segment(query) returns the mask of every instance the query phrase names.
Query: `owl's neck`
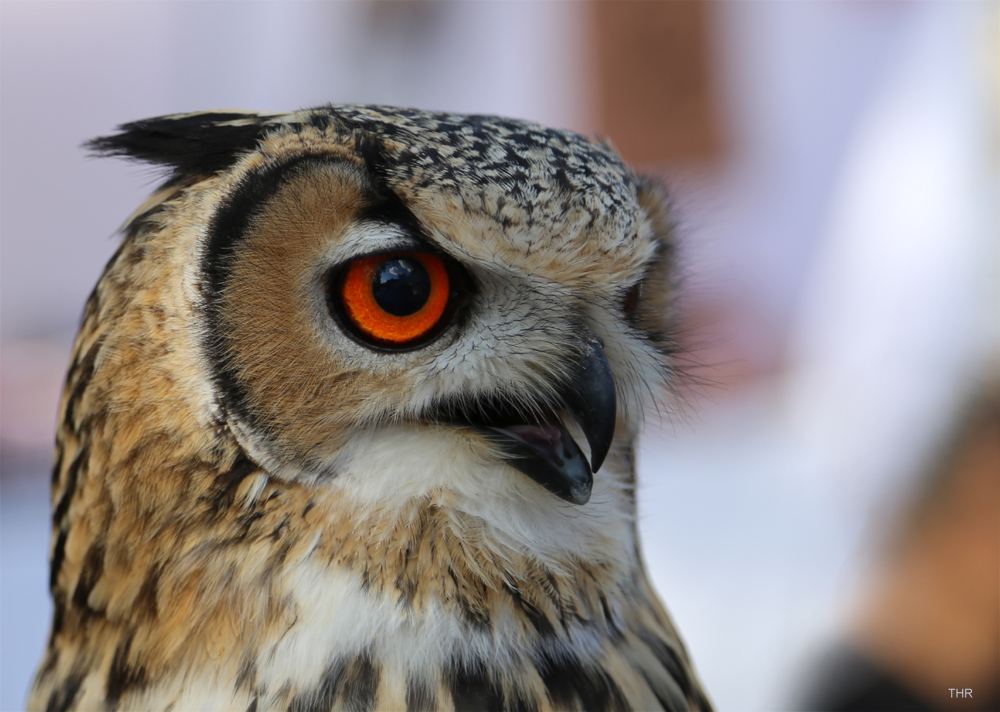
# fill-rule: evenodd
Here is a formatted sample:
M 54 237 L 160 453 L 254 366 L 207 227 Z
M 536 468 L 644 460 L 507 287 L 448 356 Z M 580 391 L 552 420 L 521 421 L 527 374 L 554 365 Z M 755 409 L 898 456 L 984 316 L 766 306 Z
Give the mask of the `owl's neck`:
M 315 517 L 323 533 L 308 539 L 313 549 L 296 547 L 290 551 L 274 594 L 286 602 L 286 616 L 265 644 L 258 648 L 251 687 L 274 694 L 292 684 L 307 697 L 323 685 L 324 676 L 334 674 L 343 686 L 353 673 L 359 680 L 395 681 L 395 691 L 381 691 L 401 709 L 415 696 L 441 700 L 451 697 L 457 709 L 484 709 L 484 700 L 462 698 L 472 690 L 501 692 L 504 680 L 513 680 L 526 689 L 539 677 L 539 666 L 555 669 L 570 662 L 579 670 L 598 668 L 623 631 L 635 626 L 637 617 L 657 608 L 644 584 L 645 578 L 628 537 L 620 548 L 597 538 L 587 539 L 588 554 L 568 546 L 539 553 L 526 547 L 530 536 L 547 545 L 557 527 L 552 516 L 532 534 L 520 516 L 500 506 L 494 515 L 472 510 L 455 490 L 439 490 L 377 508 L 349 494 L 349 482 L 326 497 L 317 498 L 305 518 Z M 587 538 L 584 526 L 561 523 L 562 536 Z M 270 704 L 285 706 L 285 698 L 271 698 Z
M 100 511 L 107 519 L 72 546 L 84 555 L 65 556 L 55 592 L 58 626 L 36 692 L 43 707 L 69 675 L 82 676 L 89 701 L 132 699 L 134 705 L 171 700 L 178 707 L 232 706 L 239 700 L 259 699 L 282 707 L 320 694 L 330 680 L 355 680 L 358 685 L 399 684 L 379 694 L 404 704 L 409 697 L 459 695 L 466 685 L 483 690 L 507 680 L 537 681 L 539 667 L 556 670 L 568 660 L 581 670 L 595 667 L 627 630 L 656 625 L 657 602 L 646 583 L 634 542 L 628 451 L 612 453 L 586 509 L 565 504 L 515 471 L 498 468 L 465 474 L 480 490 L 440 486 L 441 458 L 427 460 L 426 470 L 376 446 L 328 484 L 300 484 L 272 479 L 243 457 L 234 458 L 223 473 L 186 465 L 185 473 L 161 473 L 158 511 L 126 499 Z M 399 484 L 392 498 L 375 499 L 359 484 L 365 476 L 370 489 L 379 476 Z M 391 467 L 365 473 L 364 466 L 376 461 L 408 462 L 409 477 Z

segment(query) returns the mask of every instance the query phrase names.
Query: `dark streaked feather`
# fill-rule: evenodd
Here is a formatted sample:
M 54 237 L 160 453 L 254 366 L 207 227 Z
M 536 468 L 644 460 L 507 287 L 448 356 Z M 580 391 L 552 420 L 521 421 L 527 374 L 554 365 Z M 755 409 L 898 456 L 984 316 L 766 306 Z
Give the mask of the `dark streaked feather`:
M 93 139 L 83 145 L 98 156 L 120 156 L 164 166 L 173 169 L 168 182 L 175 182 L 188 175 L 206 175 L 223 171 L 235 163 L 242 152 L 253 149 L 263 134 L 264 126 L 262 122 L 251 120 L 254 116 L 236 112 L 230 113 L 221 112 L 170 116 L 140 120 L 119 126 L 121 133 Z

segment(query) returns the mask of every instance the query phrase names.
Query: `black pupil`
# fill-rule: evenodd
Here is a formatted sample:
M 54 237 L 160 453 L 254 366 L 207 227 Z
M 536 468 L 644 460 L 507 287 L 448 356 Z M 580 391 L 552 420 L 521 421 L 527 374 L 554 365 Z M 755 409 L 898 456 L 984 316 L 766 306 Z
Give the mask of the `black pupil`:
M 395 257 L 385 261 L 376 271 L 373 279 L 372 290 L 375 301 L 383 310 L 392 315 L 400 317 L 412 315 L 417 312 L 426 304 L 431 292 L 431 281 L 428 272 L 418 260 L 408 257 Z

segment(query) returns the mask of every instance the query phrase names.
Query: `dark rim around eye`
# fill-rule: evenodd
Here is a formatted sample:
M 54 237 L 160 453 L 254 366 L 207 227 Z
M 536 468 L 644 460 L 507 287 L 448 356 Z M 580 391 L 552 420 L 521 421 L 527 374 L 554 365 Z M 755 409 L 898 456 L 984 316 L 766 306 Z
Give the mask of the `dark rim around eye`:
M 452 321 L 463 299 L 465 280 L 460 268 L 447 258 L 431 252 L 407 251 L 362 257 L 331 270 L 327 286 L 328 307 L 348 334 L 370 348 L 387 351 L 406 351 L 424 346 L 439 337 Z

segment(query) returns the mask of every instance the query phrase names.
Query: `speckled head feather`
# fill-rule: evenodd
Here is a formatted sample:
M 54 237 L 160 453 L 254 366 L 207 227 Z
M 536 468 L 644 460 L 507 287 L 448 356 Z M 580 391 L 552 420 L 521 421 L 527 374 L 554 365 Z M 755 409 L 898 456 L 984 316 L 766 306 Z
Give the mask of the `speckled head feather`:
M 369 106 L 330 106 L 288 114 L 221 112 L 178 115 L 136 122 L 90 144 L 95 151 L 159 164 L 171 171 L 166 183 L 126 222 L 124 239 L 87 303 L 62 399 L 53 490 L 52 593 L 56 608 L 49 644 L 28 703 L 32 709 L 545 710 L 708 709 L 683 646 L 645 575 L 635 531 L 634 441 L 644 410 L 672 384 L 671 216 L 661 189 L 629 171 L 612 149 L 574 134 L 516 120 Z

